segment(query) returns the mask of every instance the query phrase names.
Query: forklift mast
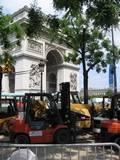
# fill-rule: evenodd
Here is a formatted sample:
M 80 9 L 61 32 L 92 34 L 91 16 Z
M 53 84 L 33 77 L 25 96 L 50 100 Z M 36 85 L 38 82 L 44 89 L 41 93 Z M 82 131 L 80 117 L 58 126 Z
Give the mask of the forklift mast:
M 109 97 L 110 96 L 104 96 L 103 99 L 103 107 L 105 110 L 105 98 L 110 98 L 111 100 L 111 107 L 110 107 L 108 111 L 107 109 L 107 114 L 110 119 L 118 118 L 116 119 L 120 120 L 120 94 L 115 94 Z
M 69 114 L 70 110 L 70 83 L 68 82 L 64 82 L 60 84 L 61 99 L 61 109 L 62 115 L 66 116 L 66 114 Z
M 61 116 L 64 123 L 68 125 L 68 127 L 73 128 L 75 128 L 76 119 L 74 114 L 71 110 L 70 112 L 70 83 L 68 82 L 64 82 L 60 84 L 61 99 Z
M 61 99 L 61 112 L 60 110 L 61 114 L 61 115 L 63 122 L 68 123 L 66 124 L 70 123 L 70 83 L 68 82 L 64 82 L 60 84 Z
M 113 95 L 112 99 L 111 108 L 113 116 L 116 116 L 117 119 L 120 120 L 120 94 L 116 94 L 114 95 Z

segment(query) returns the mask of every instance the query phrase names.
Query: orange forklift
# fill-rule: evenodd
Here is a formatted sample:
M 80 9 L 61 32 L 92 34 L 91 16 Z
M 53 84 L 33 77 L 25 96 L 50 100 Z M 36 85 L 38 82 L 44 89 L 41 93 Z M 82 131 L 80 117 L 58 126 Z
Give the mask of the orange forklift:
M 14 119 L 17 115 L 18 114 L 16 106 L 16 102 L 14 98 L 9 98 L 3 97 L 5 98 L 1 97 L 0 104 L 0 134 L 6 134 L 8 130 L 8 126 L 7 128 L 8 122 L 12 119 Z
M 13 143 L 25 144 L 30 143 L 58 143 L 62 144 L 64 143 L 68 143 L 74 140 L 75 140 L 76 133 L 75 127 L 76 119 L 74 114 L 70 110 L 70 85 L 67 81 L 66 83 L 62 83 L 60 86 L 61 94 L 61 108 L 60 110 L 58 109 L 55 101 L 52 95 L 47 93 L 26 93 L 23 99 L 24 109 L 22 116 L 18 114 L 18 116 L 13 119 L 9 120 L 9 125 L 10 141 Z
M 102 113 L 101 111 L 101 116 L 99 115 L 94 123 L 95 123 L 95 126 L 99 125 L 99 128 L 96 128 L 98 129 L 94 131 L 95 133 L 96 136 L 97 134 L 97 138 L 99 141 L 106 142 L 114 142 L 120 145 L 120 94 L 116 94 L 111 97 L 111 107 L 106 109 L 103 109 Z M 99 119 L 99 124 L 95 122 L 98 122 Z M 100 132 L 97 132 L 98 131 Z

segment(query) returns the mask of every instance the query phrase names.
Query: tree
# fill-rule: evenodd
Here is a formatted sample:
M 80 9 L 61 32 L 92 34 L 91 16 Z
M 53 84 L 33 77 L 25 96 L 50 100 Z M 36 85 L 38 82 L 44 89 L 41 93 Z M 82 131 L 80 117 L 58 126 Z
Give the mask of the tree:
M 105 95 L 109 97 L 113 96 L 113 91 L 110 89 L 108 89 Z
M 107 30 L 111 28 L 112 31 L 110 32 L 113 32 L 113 26 L 116 27 L 117 27 L 120 19 L 120 0 L 70 0 L 69 2 L 66 0 L 60 0 L 62 1 L 57 0 L 53 0 L 54 4 L 54 7 L 58 10 L 64 10 L 66 15 L 69 11 L 70 13 L 71 11 L 72 15 L 78 14 L 82 14 L 84 12 L 92 21 L 94 26 L 98 26 L 105 30 Z M 116 62 L 114 58 L 112 62 L 114 70 L 114 93 L 118 92 L 117 91 L 117 86 L 116 69 Z M 113 44 L 113 48 L 114 48 L 114 44 Z M 114 55 L 114 52 L 113 53 Z
M 97 72 L 100 72 L 102 69 L 104 73 L 107 65 L 107 62 L 111 62 L 109 57 L 111 57 L 110 51 L 112 50 L 112 45 L 111 47 L 110 42 L 106 37 L 100 26 L 95 25 L 95 21 L 91 20 L 90 16 L 88 16 L 87 11 L 83 14 L 80 12 L 76 12 L 75 14 L 74 10 L 67 10 L 67 7 L 66 9 L 67 11 L 64 16 L 60 19 L 54 15 L 54 16 L 49 15 L 48 17 L 42 17 L 44 22 L 46 21 L 48 25 L 47 27 L 44 27 L 43 23 L 40 25 L 47 29 L 43 31 L 47 31 L 47 33 L 52 41 L 59 41 L 60 43 L 64 43 L 73 50 L 73 53 L 70 53 L 68 57 L 64 57 L 66 61 L 72 61 L 73 63 L 82 64 L 83 71 L 84 85 L 84 103 L 88 103 L 88 74 L 92 69 L 96 68 Z M 33 7 L 31 10 L 38 14 L 37 15 L 39 18 L 39 13 L 41 18 L 41 12 L 36 12 L 36 8 Z M 116 54 L 117 58 L 119 56 L 118 51 Z M 34 20 L 32 20 L 32 24 L 34 27 Z M 41 33 L 40 29 L 39 31 L 39 35 Z M 104 54 L 105 52 L 106 50 L 106 55 Z M 30 17 L 30 21 L 31 19 L 31 15 Z M 34 34 L 36 34 L 35 31 Z M 38 36 L 38 31 L 37 34 Z
M 86 11 L 87 16 L 92 20 L 94 25 L 96 26 L 100 26 L 102 28 L 107 29 L 111 27 L 113 25 L 118 25 L 119 20 L 120 6 L 120 1 L 118 0 L 68 0 L 53 0 L 54 6 L 57 10 L 64 10 L 66 14 L 70 12 L 72 13 L 72 15 L 80 14 Z
M 105 72 L 106 71 L 107 63 L 111 61 L 112 57 L 111 55 L 112 45 L 111 45 L 109 40 L 101 30 L 99 27 L 95 27 L 91 24 L 91 20 L 87 17 L 79 15 L 77 15 L 73 17 L 71 16 L 65 17 L 60 20 L 54 17 L 50 19 L 50 24 L 52 24 L 50 28 L 50 33 L 51 31 L 50 37 L 54 40 L 59 40 L 59 42 L 67 44 L 72 50 L 73 48 L 73 53 L 71 53 L 66 57 L 65 58 L 66 61 L 72 61 L 73 63 L 82 64 L 84 84 L 84 103 L 88 103 L 88 78 L 90 70 L 94 69 L 95 68 L 98 73 L 101 71 Z M 116 49 L 116 60 L 119 56 L 119 54 L 117 46 Z M 57 25 L 58 27 L 55 26 L 56 23 L 53 21 L 57 21 L 58 20 Z
M 1 99 L 2 82 L 3 73 L 9 73 L 13 72 L 13 65 L 15 62 L 14 58 L 12 54 L 12 50 L 16 45 L 20 45 L 21 38 L 23 37 L 24 32 L 20 24 L 16 22 L 17 23 L 14 23 L 11 16 L 9 15 L 4 15 L 2 11 L 2 7 L 0 7 L 0 43 L 2 50 L 1 49 L 0 64 L 1 64 L 0 67 L 0 97 Z M 11 41 L 11 40 L 10 36 L 14 37 L 16 39 L 16 43 L 13 44 Z

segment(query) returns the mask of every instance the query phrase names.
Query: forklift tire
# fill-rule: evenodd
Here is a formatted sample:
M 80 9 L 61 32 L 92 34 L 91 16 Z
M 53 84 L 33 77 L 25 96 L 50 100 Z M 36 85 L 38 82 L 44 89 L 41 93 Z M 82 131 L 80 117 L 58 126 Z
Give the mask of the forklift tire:
M 19 134 L 15 136 L 13 141 L 14 141 L 15 144 L 29 144 L 30 142 L 29 137 L 27 135 L 23 134 Z
M 70 135 L 70 131 L 67 129 L 60 129 L 56 131 L 54 137 L 54 142 L 57 144 L 65 144 L 70 143 L 71 138 Z
M 120 136 L 119 136 L 115 138 L 114 141 L 114 142 L 120 146 Z

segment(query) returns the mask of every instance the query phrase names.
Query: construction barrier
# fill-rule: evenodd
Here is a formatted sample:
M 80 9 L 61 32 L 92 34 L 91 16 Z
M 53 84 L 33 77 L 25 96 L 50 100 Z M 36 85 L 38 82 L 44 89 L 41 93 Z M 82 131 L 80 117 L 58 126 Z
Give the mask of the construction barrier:
M 64 145 L 58 144 L 30 144 L 26 145 L 22 144 L 8 144 L 0 143 L 0 160 L 120 160 L 120 146 L 114 143 L 91 143 L 73 144 L 62 144 Z

